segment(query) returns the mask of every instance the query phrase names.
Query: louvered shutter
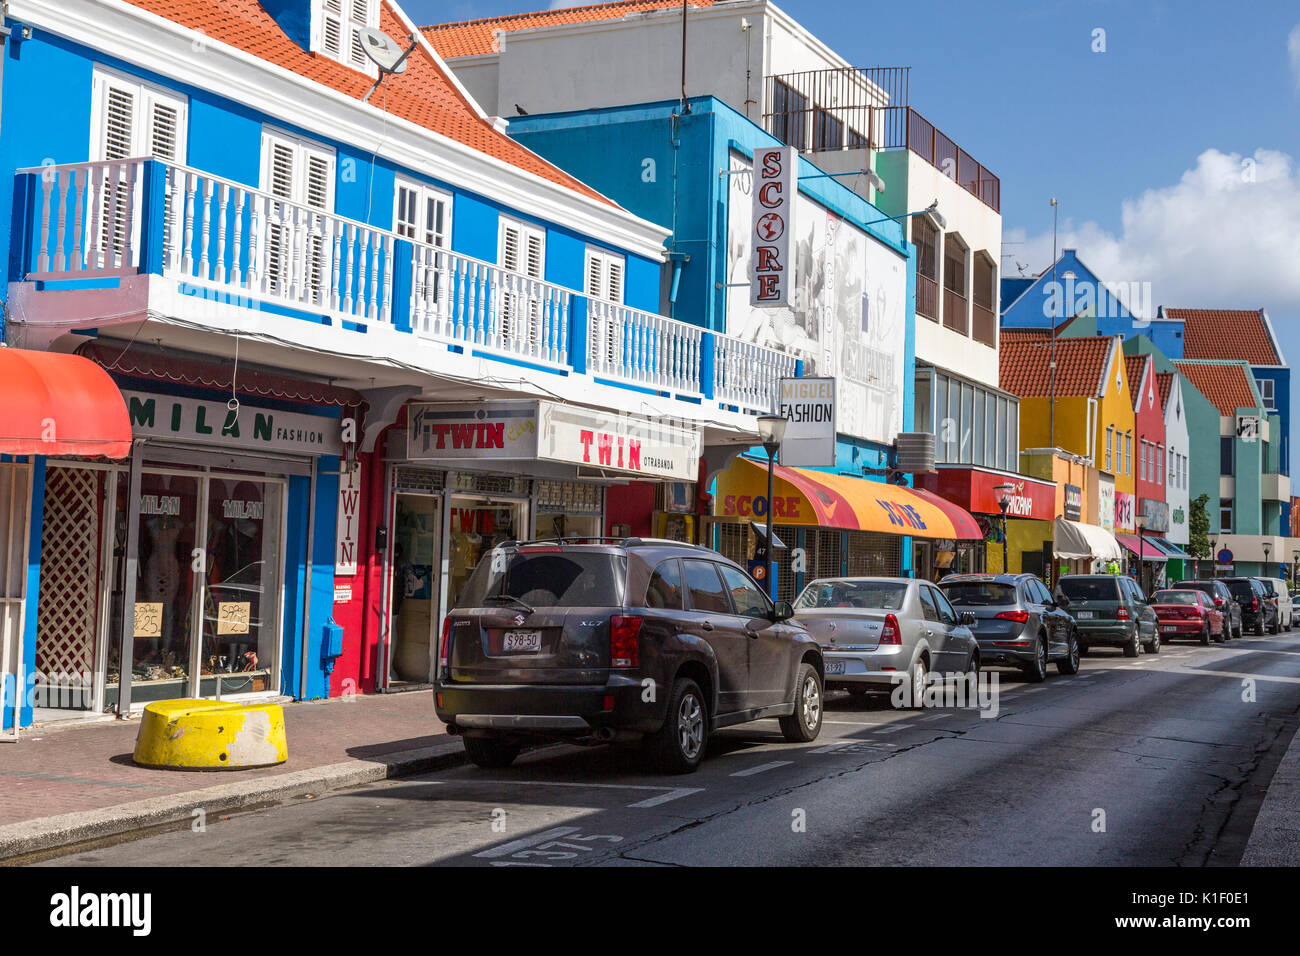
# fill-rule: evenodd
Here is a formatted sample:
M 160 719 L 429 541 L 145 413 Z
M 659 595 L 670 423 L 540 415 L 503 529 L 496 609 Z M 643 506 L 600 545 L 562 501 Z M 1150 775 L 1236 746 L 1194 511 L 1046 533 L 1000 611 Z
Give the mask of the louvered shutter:
M 330 251 L 326 239 L 326 225 L 323 215 L 313 212 L 309 214 L 305 270 L 306 292 L 310 302 L 318 305 L 322 303 L 324 284 L 328 270 L 327 257 Z M 331 205 L 332 170 L 333 166 L 331 157 L 311 150 L 305 150 L 304 204 L 314 210 L 328 212 Z
M 291 249 L 292 209 L 287 203 L 273 202 L 268 204 L 268 220 L 266 230 L 264 274 L 269 294 L 285 295 L 289 281 L 289 258 Z M 268 142 L 263 187 L 265 191 L 278 198 L 290 201 L 294 198 L 295 166 L 295 151 L 291 143 L 271 137 Z
M 351 22 L 349 26 L 350 41 L 349 56 L 352 65 L 359 69 L 368 69 L 370 61 L 364 50 L 361 39 L 360 30 L 371 24 L 370 13 L 370 6 L 371 0 L 351 0 Z
M 502 287 L 500 299 L 500 317 L 498 333 L 502 344 L 509 341 L 513 330 L 514 319 L 518 306 L 518 279 L 516 274 L 520 271 L 521 228 L 516 224 L 503 222 L 501 228 L 499 264 L 506 274 L 501 277 Z
M 147 153 L 154 158 L 172 164 L 180 165 L 185 162 L 185 133 L 186 107 L 183 102 L 167 99 L 155 94 L 147 97 L 149 120 Z M 177 231 L 173 229 L 173 216 L 176 208 L 172 193 L 172 175 L 168 172 L 164 194 L 164 222 L 163 231 L 164 269 L 168 270 L 178 264 L 181 251 L 173 249 L 173 238 Z
M 125 168 L 119 166 L 106 168 L 101 174 L 101 198 L 99 204 L 99 238 L 100 256 L 97 265 L 106 268 L 122 267 L 127 241 L 126 226 L 128 206 L 131 200 Z M 139 107 L 139 91 L 109 81 L 104 83 L 103 112 L 102 159 L 108 161 L 126 160 L 134 155 L 137 141 L 136 118 Z
M 622 259 L 607 255 L 592 249 L 587 250 L 587 293 L 591 298 L 619 304 L 623 302 L 624 278 L 624 263 Z M 611 309 L 604 309 L 608 317 L 598 328 L 591 345 L 591 359 L 604 363 L 606 369 L 613 368 L 621 351 L 620 334 L 623 325 L 617 318 L 617 313 Z
M 344 0 L 323 0 L 322 11 L 321 44 L 322 51 L 327 55 L 335 59 L 341 59 L 344 46 L 344 36 L 347 30 L 343 6 Z

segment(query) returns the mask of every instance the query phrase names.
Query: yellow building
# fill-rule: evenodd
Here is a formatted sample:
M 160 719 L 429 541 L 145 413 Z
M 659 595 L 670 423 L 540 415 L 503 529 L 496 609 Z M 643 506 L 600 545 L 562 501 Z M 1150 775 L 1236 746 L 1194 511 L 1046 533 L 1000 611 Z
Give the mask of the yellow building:
M 1059 448 L 1114 476 L 1114 531 L 1134 531 L 1134 442 L 1135 418 L 1126 375 L 1121 336 L 1055 339 L 1055 402 L 1050 367 L 1053 347 L 1050 335 L 1044 330 L 1004 330 L 1000 347 L 1000 384 L 1003 389 L 1020 396 L 1020 445 L 1021 449 Z M 1086 523 L 1105 527 L 1110 524 L 1102 514 L 1094 514 Z M 1086 489 L 1086 480 L 1070 483 Z

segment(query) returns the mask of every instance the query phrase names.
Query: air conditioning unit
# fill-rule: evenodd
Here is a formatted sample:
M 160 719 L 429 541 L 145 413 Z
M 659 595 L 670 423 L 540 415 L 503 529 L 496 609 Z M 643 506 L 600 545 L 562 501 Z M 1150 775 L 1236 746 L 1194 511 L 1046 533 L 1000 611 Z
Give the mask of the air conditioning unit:
M 927 432 L 913 432 L 911 433 L 900 433 L 897 437 L 895 445 L 897 453 L 897 469 L 902 472 L 917 474 L 935 472 L 936 439 L 934 434 Z

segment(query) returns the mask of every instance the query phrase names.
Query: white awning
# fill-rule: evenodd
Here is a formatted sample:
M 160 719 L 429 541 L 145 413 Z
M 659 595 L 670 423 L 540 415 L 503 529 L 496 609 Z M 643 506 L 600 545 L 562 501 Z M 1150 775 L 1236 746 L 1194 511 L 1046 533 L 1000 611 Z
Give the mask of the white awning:
M 1124 560 L 1125 553 L 1112 533 L 1101 527 L 1068 520 L 1062 517 L 1056 517 L 1054 525 L 1054 551 L 1057 558 L 1111 561 Z

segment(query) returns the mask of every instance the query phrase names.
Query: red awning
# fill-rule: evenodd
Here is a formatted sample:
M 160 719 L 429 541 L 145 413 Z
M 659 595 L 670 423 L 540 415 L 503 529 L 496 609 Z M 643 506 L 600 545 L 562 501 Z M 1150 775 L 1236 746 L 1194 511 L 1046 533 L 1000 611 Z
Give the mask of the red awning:
M 1157 562 L 1164 562 L 1168 561 L 1168 555 L 1164 552 L 1148 538 L 1144 538 L 1139 542 L 1138 536 L 1116 533 L 1115 537 L 1118 542 L 1135 555 L 1139 555 L 1142 560 Z
M 108 373 L 90 360 L 70 354 L 0 347 L 0 454 L 24 455 L 128 457 L 132 438 L 128 414 L 122 395 Z

